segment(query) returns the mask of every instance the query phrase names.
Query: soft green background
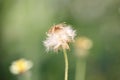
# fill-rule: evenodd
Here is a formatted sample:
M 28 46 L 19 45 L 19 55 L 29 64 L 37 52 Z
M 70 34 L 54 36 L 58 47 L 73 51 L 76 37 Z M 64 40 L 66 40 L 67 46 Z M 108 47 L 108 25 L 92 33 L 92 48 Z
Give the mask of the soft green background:
M 63 80 L 64 78 L 64 60 L 62 52 L 59 52 L 58 54 L 51 51 L 48 54 L 45 50 L 45 46 L 44 48 L 43 41 L 44 41 L 46 36 L 45 32 L 54 24 L 59 24 L 57 23 L 65 22 L 73 26 L 73 28 L 77 30 L 77 36 L 86 36 L 92 40 L 94 44 L 87 59 L 86 80 L 120 80 L 120 0 L 0 0 L 0 36 L 1 34 L 0 43 L 0 80 L 17 80 L 15 75 L 11 74 L 9 70 L 9 67 L 12 62 L 13 61 L 20 58 L 25 58 L 30 60 L 34 62 L 34 67 L 31 69 L 32 73 L 32 79 L 30 80 Z M 74 50 L 72 45 L 71 44 L 71 49 L 68 53 L 69 63 L 69 80 L 75 80 L 75 66 L 76 58 L 74 55 Z

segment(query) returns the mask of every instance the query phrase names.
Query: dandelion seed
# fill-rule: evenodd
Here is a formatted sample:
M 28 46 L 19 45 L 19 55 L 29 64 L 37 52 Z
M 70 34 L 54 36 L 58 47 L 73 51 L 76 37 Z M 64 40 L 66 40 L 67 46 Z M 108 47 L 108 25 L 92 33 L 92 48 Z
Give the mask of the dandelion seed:
M 70 25 L 67 25 L 63 23 L 61 24 L 59 24 L 52 26 L 46 34 L 47 34 L 47 37 L 45 41 L 44 40 L 44 44 L 47 49 L 47 51 L 52 50 L 57 51 L 62 48 L 67 49 L 69 49 L 69 44 L 68 46 L 69 43 L 74 41 L 74 37 L 77 35 L 75 33 L 76 31 L 72 29 Z
M 32 62 L 24 59 L 20 59 L 15 61 L 11 64 L 10 69 L 11 73 L 15 74 L 16 75 L 24 73 L 30 69 L 32 68 L 33 64 Z

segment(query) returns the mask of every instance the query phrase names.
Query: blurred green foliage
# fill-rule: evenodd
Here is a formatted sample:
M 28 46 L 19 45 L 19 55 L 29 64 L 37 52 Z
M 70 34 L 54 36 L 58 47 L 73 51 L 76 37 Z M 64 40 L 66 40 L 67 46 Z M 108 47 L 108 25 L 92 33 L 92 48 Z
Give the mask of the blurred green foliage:
M 64 78 L 64 62 L 63 55 L 61 51 L 57 54 L 53 52 L 52 51 L 47 53 L 43 44 L 43 40 L 44 41 L 46 36 L 45 32 L 54 24 L 59 24 L 57 23 L 65 22 L 68 24 L 72 25 L 75 30 L 76 28 L 77 34 L 77 36 L 86 36 L 93 40 L 94 45 L 91 51 L 87 60 L 86 80 L 120 80 L 120 48 L 120 1 L 118 0 L 47 0 L 49 1 L 43 0 L 0 0 L 0 36 L 1 34 L 0 43 L 0 80 L 16 80 L 16 76 L 12 75 L 9 70 L 9 67 L 12 61 L 22 57 L 25 58 L 32 60 L 34 62 L 34 66 L 32 69 L 32 80 L 63 80 Z M 69 61 L 69 80 L 74 80 L 75 76 L 75 65 L 76 58 L 74 54 L 73 46 L 71 44 L 71 49 L 68 53 Z

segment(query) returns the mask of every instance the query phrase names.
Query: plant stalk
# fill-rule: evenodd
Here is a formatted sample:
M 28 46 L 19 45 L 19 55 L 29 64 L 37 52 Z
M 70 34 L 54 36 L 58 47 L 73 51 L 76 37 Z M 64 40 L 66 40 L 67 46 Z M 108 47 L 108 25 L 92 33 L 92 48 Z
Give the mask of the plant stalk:
M 76 73 L 75 80 L 85 80 L 86 67 L 86 59 L 77 59 L 76 66 Z
M 64 56 L 65 62 L 65 73 L 64 80 L 68 80 L 68 59 L 66 49 L 63 49 Z

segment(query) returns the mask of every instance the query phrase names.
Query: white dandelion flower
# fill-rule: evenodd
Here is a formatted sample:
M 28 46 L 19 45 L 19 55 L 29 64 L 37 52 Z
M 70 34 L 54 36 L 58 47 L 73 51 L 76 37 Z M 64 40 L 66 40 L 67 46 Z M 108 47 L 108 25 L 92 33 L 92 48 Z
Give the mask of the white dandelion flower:
M 11 73 L 15 74 L 16 75 L 24 73 L 30 69 L 32 68 L 33 64 L 32 62 L 24 59 L 20 59 L 15 61 L 11 64 L 10 69 Z
M 74 37 L 76 36 L 76 31 L 72 29 L 70 25 L 67 25 L 63 23 L 61 24 L 55 25 L 51 28 L 49 30 L 47 33 L 47 37 L 45 41 L 44 40 L 44 44 L 47 49 L 47 51 L 51 50 L 51 49 L 55 51 L 57 51 L 62 48 L 66 49 L 70 49 L 69 48 L 68 42 L 69 43 L 74 41 Z

